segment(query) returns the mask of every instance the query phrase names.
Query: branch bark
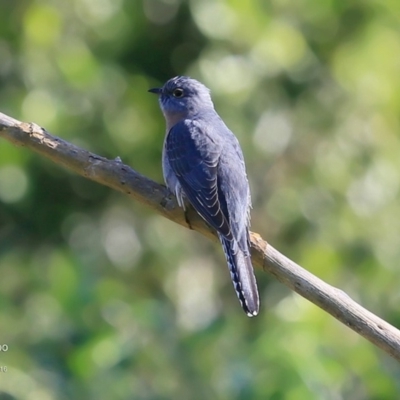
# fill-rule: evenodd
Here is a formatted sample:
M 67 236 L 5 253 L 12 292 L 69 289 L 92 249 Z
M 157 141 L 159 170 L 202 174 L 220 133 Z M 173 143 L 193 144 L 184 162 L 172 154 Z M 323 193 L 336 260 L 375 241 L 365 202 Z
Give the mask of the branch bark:
M 123 164 L 119 159 L 109 160 L 89 152 L 50 134 L 44 129 L 33 123 L 23 123 L 0 112 L 0 136 L 16 145 L 24 146 L 81 175 L 92 180 L 124 193 L 144 204 L 165 217 L 183 226 L 197 231 L 211 239 L 216 239 L 215 233 L 198 215 L 191 207 L 185 214 L 178 206 L 175 199 L 165 187 L 141 175 L 128 166 Z M 400 331 L 374 314 L 364 308 L 342 291 L 333 287 L 307 271 L 283 255 L 264 240 L 256 233 L 251 233 L 253 264 L 274 276 L 278 280 L 328 313 L 400 362 Z

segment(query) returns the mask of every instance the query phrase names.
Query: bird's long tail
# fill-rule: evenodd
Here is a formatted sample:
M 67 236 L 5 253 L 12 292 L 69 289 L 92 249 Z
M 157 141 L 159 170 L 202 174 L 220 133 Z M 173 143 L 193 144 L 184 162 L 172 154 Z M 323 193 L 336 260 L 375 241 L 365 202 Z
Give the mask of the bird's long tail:
M 249 317 L 256 316 L 259 311 L 259 298 L 257 286 L 252 264 L 250 254 L 245 254 L 239 247 L 238 243 L 234 240 L 230 240 L 220 236 L 220 240 L 222 244 L 229 268 L 232 281 L 239 300 L 243 309 Z

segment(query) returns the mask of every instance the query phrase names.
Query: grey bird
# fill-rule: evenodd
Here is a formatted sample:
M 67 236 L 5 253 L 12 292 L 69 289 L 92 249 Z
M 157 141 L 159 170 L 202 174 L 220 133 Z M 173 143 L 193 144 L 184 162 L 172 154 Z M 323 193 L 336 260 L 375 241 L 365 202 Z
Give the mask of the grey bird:
M 216 230 L 224 251 L 233 284 L 242 307 L 248 316 L 256 316 L 259 310 L 259 295 L 251 261 L 249 232 L 251 199 L 243 155 L 237 139 L 216 112 L 208 88 L 196 80 L 185 76 L 178 76 L 167 81 L 162 88 L 153 88 L 148 91 L 159 95 L 159 103 L 166 121 L 166 135 L 163 148 L 162 162 L 164 179 L 169 190 L 174 193 L 180 206 L 184 208 L 185 197 L 204 220 Z

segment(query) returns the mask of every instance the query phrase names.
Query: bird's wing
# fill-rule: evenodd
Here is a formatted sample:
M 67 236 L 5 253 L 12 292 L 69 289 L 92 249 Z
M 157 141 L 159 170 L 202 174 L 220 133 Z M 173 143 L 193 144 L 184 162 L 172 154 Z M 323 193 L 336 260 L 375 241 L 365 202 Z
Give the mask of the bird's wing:
M 218 166 L 223 144 L 218 135 L 213 134 L 211 124 L 195 120 L 183 120 L 172 127 L 168 134 L 165 148 L 170 165 L 190 202 L 199 214 L 214 228 L 222 235 L 229 239 L 233 239 L 224 194 L 220 189 L 218 182 Z

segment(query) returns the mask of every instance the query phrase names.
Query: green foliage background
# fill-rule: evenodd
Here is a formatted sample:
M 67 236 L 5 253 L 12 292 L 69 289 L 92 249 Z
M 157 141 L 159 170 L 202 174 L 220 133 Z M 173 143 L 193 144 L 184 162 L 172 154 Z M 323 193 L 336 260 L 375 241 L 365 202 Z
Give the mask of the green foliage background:
M 155 97 L 146 92 L 174 75 L 187 74 L 202 81 L 211 89 L 217 110 L 238 137 L 244 150 L 253 196 L 252 228 L 289 257 L 329 283 L 343 289 L 364 306 L 396 326 L 400 326 L 400 118 L 400 2 L 396 0 L 251 0 L 145 0 L 44 0 L 6 1 L 0 2 L 0 111 L 22 120 L 36 122 L 58 136 L 111 159 L 117 156 L 143 174 L 161 182 L 161 149 L 164 133 L 164 122 Z M 164 219 L 119 194 L 74 175 L 30 152 L 2 140 L 0 144 L 0 343 L 8 345 L 8 352 L 0 352 L 0 365 L 8 368 L 0 374 L 1 399 L 49 400 L 54 399 L 396 399 L 400 391 L 400 369 L 396 362 L 322 311 L 261 272 L 257 273 L 263 308 L 258 318 L 248 319 L 239 308 L 219 246 Z

